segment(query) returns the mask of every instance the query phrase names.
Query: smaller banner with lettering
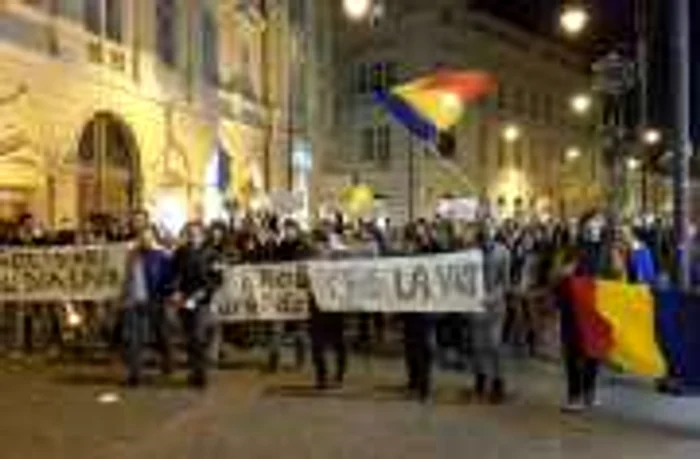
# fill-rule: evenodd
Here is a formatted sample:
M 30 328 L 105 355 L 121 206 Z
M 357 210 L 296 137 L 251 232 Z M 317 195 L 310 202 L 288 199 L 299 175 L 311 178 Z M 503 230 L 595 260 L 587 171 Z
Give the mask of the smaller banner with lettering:
M 482 312 L 484 296 L 483 273 L 483 254 L 479 251 L 467 251 L 448 254 L 392 258 L 359 259 L 339 261 L 316 261 L 308 264 L 309 276 L 316 301 L 321 310 L 332 312 L 380 312 L 389 313 L 412 312 L 440 313 L 451 312 Z
M 0 301 L 7 302 L 101 301 L 118 297 L 122 289 L 126 267 L 127 246 L 122 244 L 112 245 L 51 247 L 37 248 L 9 247 L 0 249 Z
M 219 322 L 267 321 L 284 321 L 303 320 L 308 317 L 308 307 L 309 291 L 305 264 L 281 263 L 279 264 L 227 266 L 224 271 L 223 285 L 215 294 L 213 300 L 214 314 Z

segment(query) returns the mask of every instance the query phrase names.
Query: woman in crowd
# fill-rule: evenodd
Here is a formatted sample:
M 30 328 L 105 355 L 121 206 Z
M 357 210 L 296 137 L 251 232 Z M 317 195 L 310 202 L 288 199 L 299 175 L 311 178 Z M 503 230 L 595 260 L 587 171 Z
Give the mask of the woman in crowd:
M 578 327 L 573 304 L 572 282 L 576 275 L 581 273 L 581 262 L 580 253 L 572 246 L 562 248 L 561 263 L 554 277 L 554 296 L 560 316 L 560 333 L 567 384 L 566 401 L 562 408 L 566 412 L 579 412 L 596 404 L 596 380 L 599 366 L 597 360 L 587 357 L 582 347 L 582 341 Z

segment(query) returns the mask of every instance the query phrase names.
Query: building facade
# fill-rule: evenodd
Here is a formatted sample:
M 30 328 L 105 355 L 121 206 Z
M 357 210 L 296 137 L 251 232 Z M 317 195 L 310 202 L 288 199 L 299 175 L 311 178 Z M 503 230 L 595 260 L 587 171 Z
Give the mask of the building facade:
M 294 161 L 295 110 L 291 94 L 295 80 L 314 85 L 308 72 L 293 78 L 295 57 L 289 50 L 290 43 L 313 43 L 291 34 L 304 29 L 304 24 L 294 25 L 294 9 L 311 1 L 203 0 L 0 0 L 0 219 L 10 219 L 29 211 L 48 225 L 75 224 L 98 212 L 121 217 L 137 207 L 148 207 L 161 221 L 175 227 L 190 218 L 216 217 L 235 203 L 240 208 L 259 205 L 271 190 L 293 188 L 288 178 L 295 177 L 298 189 L 311 190 L 314 141 L 309 141 L 305 161 Z M 313 11 L 305 8 L 304 21 L 314 21 Z M 311 100 L 305 98 L 298 111 L 306 113 Z M 303 131 L 303 139 L 315 138 L 313 131 Z M 309 191 L 303 197 L 308 207 L 312 196 Z M 299 55 L 311 55 L 311 51 L 301 47 Z
M 582 58 L 536 35 L 512 27 L 493 17 L 470 8 L 467 2 L 448 0 L 397 2 L 385 0 L 380 11 L 367 22 L 340 21 L 338 72 L 339 77 L 337 122 L 339 143 L 334 173 L 351 181 L 372 186 L 381 203 L 379 211 L 397 221 L 404 221 L 411 212 L 416 216 L 432 216 L 439 200 L 447 195 L 480 197 L 501 215 L 534 213 L 572 216 L 599 202 L 604 177 L 594 126 L 598 125 L 594 107 L 585 116 L 572 113 L 571 100 L 576 94 L 589 92 L 591 84 L 585 63 Z M 467 107 L 464 121 L 440 141 L 438 147 L 418 143 L 372 101 L 372 89 L 378 86 L 388 87 L 420 77 L 440 68 L 489 71 L 498 79 L 499 92 L 477 106 Z

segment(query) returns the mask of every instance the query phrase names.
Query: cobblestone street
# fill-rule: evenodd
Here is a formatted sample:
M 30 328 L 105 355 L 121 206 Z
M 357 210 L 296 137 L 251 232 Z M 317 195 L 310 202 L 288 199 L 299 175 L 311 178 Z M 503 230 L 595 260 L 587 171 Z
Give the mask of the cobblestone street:
M 558 407 L 560 389 L 555 373 L 529 370 L 518 374 L 514 398 L 503 408 L 471 403 L 463 390 L 461 375 L 439 375 L 435 400 L 426 406 L 402 399 L 396 388 L 403 381 L 398 363 L 355 361 L 345 388 L 320 395 L 309 389 L 309 375 L 287 372 L 269 377 L 250 367 L 217 372 L 210 389 L 200 394 L 185 388 L 181 376 L 164 383 L 155 378 L 148 387 L 128 391 L 116 386 L 119 374 L 115 368 L 3 364 L 0 381 L 4 396 L 0 401 L 0 432 L 4 459 L 37 458 L 134 458 L 328 458 L 445 458 L 468 457 L 491 458 L 700 458 L 700 437 L 624 420 L 606 413 L 573 417 L 560 414 Z M 121 398 L 114 404 L 100 404 L 97 397 L 113 391 Z

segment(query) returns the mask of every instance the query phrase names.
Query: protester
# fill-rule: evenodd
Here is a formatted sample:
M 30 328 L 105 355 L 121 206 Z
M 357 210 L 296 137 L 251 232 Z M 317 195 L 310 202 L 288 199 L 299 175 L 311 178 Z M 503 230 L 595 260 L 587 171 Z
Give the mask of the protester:
M 469 314 L 467 323 L 474 340 L 474 348 L 475 394 L 481 399 L 487 395 L 491 403 L 501 403 L 505 396 L 505 387 L 502 351 L 502 339 L 506 313 L 505 295 L 510 286 L 510 255 L 504 244 L 498 240 L 496 231 L 492 224 L 487 223 L 482 232 L 481 239 L 481 246 L 484 256 L 484 266 L 483 270 L 486 298 L 484 302 L 485 312 L 481 313 Z
M 303 324 L 295 323 L 278 323 L 273 325 L 270 342 L 270 350 L 268 362 L 268 369 L 272 372 L 277 372 L 280 360 L 283 336 L 286 334 L 292 337 L 294 343 L 296 366 L 299 370 L 303 367 L 306 357 L 304 338 Z M 296 221 L 289 219 L 284 222 L 282 234 L 282 237 L 274 253 L 275 260 L 279 262 L 290 262 L 304 260 L 312 255 L 307 243 L 303 240 L 301 229 Z
M 581 336 L 577 324 L 573 303 L 572 282 L 577 273 L 577 265 L 581 262 L 574 247 L 568 247 L 565 251 L 559 271 L 555 278 L 555 286 L 554 291 L 555 299 L 560 316 L 560 332 L 567 385 L 567 399 L 562 408 L 564 412 L 579 412 L 594 405 L 596 401 L 595 387 L 598 368 L 598 362 L 585 354 Z
M 425 401 L 429 398 L 431 390 L 432 360 L 432 352 L 431 348 L 433 327 L 433 318 L 427 313 L 417 312 L 403 313 L 403 334 L 405 353 L 405 360 L 408 378 L 408 390 L 410 395 L 416 395 L 421 401 Z M 409 229 L 406 236 L 409 244 L 409 254 L 425 254 L 436 253 L 438 248 L 425 221 L 419 221 L 413 230 Z
M 181 307 L 180 312 L 187 343 L 188 365 L 190 370 L 189 383 L 195 387 L 204 388 L 207 384 L 207 348 L 211 334 L 211 317 L 210 302 L 214 292 L 221 282 L 220 272 L 217 268 L 217 256 L 214 250 L 205 244 L 204 228 L 200 223 L 194 222 L 186 226 L 186 243 L 176 251 L 174 258 L 174 288 L 175 296 L 174 301 Z
M 312 359 L 315 371 L 315 380 L 316 388 L 322 390 L 328 388 L 326 358 L 325 354 L 327 348 L 332 349 L 335 355 L 336 368 L 334 383 L 339 387 L 343 385 L 347 361 L 347 350 L 344 335 L 344 318 L 342 313 L 323 312 L 318 307 L 314 297 L 311 292 L 309 296 L 310 306 L 310 331 Z M 318 249 L 319 258 L 330 260 L 339 256 L 331 244 L 329 235 L 333 229 L 327 228 L 328 232 L 320 231 L 315 233 L 315 243 Z M 344 254 L 340 254 L 341 259 Z
M 128 386 L 138 386 L 142 380 L 142 352 L 147 343 L 150 330 L 155 340 L 156 347 L 162 355 L 161 367 L 163 374 L 167 376 L 172 372 L 172 361 L 169 329 L 165 307 L 166 299 L 170 293 L 172 266 L 168 255 L 158 246 L 155 231 L 151 226 L 141 226 L 135 245 L 129 252 L 123 296 L 123 340 L 125 347 L 125 359 L 128 372 L 126 382 Z

